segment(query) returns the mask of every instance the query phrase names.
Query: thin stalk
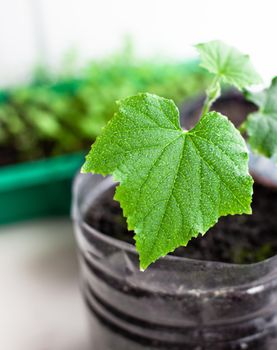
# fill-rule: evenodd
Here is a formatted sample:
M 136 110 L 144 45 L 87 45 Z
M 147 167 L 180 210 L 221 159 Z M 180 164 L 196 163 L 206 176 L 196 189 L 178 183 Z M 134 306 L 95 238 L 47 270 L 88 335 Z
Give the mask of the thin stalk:
M 201 116 L 202 116 L 209 112 L 210 109 L 212 105 L 215 101 L 220 95 L 220 77 L 218 76 L 216 76 L 209 87 L 206 92 L 207 94 L 203 107 Z

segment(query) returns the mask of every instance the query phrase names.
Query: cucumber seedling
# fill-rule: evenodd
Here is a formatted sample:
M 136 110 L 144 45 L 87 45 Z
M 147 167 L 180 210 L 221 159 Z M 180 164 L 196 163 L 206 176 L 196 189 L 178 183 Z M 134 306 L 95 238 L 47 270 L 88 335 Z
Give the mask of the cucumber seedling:
M 135 234 L 136 247 L 140 257 L 140 266 L 143 271 L 154 261 L 181 246 L 186 246 L 191 238 L 207 232 L 222 216 L 247 213 L 251 215 L 251 206 L 253 187 L 253 180 L 248 171 L 248 149 L 244 139 L 232 123 L 222 114 L 209 111 L 213 103 L 220 95 L 222 82 L 243 90 L 262 81 L 254 69 L 248 56 L 242 54 L 237 50 L 219 41 L 214 41 L 197 45 L 201 61 L 201 65 L 214 75 L 208 91 L 200 120 L 191 130 L 183 130 L 180 125 L 179 111 L 173 101 L 148 93 L 143 93 L 118 101 L 118 110 L 97 139 L 86 158 L 82 171 L 105 175 L 112 174 L 115 181 L 119 182 L 114 198 L 120 202 L 130 230 L 134 230 Z M 243 127 L 249 134 L 249 144 L 256 150 L 268 156 L 276 156 L 277 148 L 277 106 L 276 97 L 277 83 L 275 79 L 271 88 L 256 95 L 248 93 L 248 98 L 257 103 L 261 110 L 249 116 Z

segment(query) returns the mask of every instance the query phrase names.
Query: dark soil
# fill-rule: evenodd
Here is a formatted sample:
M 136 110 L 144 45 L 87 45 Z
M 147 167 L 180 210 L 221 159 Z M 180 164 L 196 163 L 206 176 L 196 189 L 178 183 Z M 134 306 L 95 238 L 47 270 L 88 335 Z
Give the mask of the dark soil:
M 4 146 L 0 147 L 0 166 L 10 165 L 20 163 L 27 161 L 31 161 L 35 160 L 48 158 L 56 154 L 53 151 L 55 146 L 53 142 L 49 141 L 41 141 L 38 147 L 38 143 L 35 144 L 35 146 L 30 148 L 29 157 L 26 156 L 27 150 L 25 149 L 19 149 L 14 145 L 10 144 L 9 146 L 5 147 Z M 67 152 L 63 152 L 64 155 Z
M 253 215 L 239 215 L 222 217 L 217 224 L 202 237 L 195 238 L 190 241 L 187 247 L 178 248 L 172 255 L 198 259 L 234 263 L 251 263 L 263 260 L 277 254 L 277 227 L 276 223 L 277 213 L 277 191 L 256 184 L 254 187 L 254 194 L 252 206 L 253 211 Z M 105 234 L 124 241 L 134 244 L 133 233 L 127 230 L 127 225 L 118 202 L 113 200 L 114 188 L 112 188 L 103 195 L 90 209 L 87 215 L 86 220 L 88 224 Z
M 263 260 L 277 254 L 277 191 L 255 183 L 253 201 L 252 205 L 253 215 L 243 215 L 229 216 L 221 218 L 217 224 L 202 237 L 195 238 L 190 241 L 187 247 L 178 248 L 172 255 L 199 259 L 235 263 L 251 263 Z M 89 224 L 100 231 L 115 238 L 134 244 L 133 233 L 128 231 L 125 218 L 123 217 L 121 208 L 117 202 L 113 200 L 114 189 L 107 192 L 90 210 L 86 219 Z M 256 106 L 244 100 L 243 96 L 237 93 L 229 92 L 216 102 L 213 107 L 216 110 L 229 117 L 237 127 L 241 124 L 249 113 L 255 111 Z M 192 127 L 197 121 L 199 117 L 204 100 L 200 98 L 187 105 L 181 109 L 182 121 L 181 119 L 182 126 L 188 129 Z
M 0 147 L 0 166 L 5 165 L 13 164 L 14 163 L 18 162 L 18 160 L 17 153 L 15 149 L 11 147 L 6 147 L 2 146 L 4 147 Z

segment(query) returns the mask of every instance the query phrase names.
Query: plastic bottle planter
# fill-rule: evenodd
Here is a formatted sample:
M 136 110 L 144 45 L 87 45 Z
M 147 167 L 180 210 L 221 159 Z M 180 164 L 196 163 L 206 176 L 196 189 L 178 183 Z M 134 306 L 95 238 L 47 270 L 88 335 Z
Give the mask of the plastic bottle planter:
M 204 261 L 168 256 L 151 265 L 144 273 L 140 272 L 138 266 L 138 256 L 133 246 L 103 234 L 87 224 L 84 219 L 88 209 L 100 197 L 114 185 L 110 178 L 104 179 L 100 176 L 79 175 L 75 181 L 73 214 L 79 248 L 82 279 L 82 288 L 91 324 L 92 350 L 150 350 L 154 349 L 173 350 L 235 350 L 239 349 L 262 350 L 277 350 L 277 256 L 256 264 L 240 265 Z M 250 169 L 256 179 L 267 185 L 277 186 L 277 170 L 274 164 L 262 157 L 257 157 L 250 154 Z M 242 96 L 232 93 L 224 96 L 215 105 L 216 109 L 223 112 L 232 118 L 232 113 L 242 118 L 255 107 L 243 100 Z M 200 99 L 183 110 L 182 125 L 188 129 L 196 122 L 202 103 Z M 241 119 L 233 122 L 239 124 Z
M 240 265 L 211 262 L 168 256 L 151 265 L 146 272 L 140 272 L 138 266 L 138 256 L 133 246 L 105 235 L 86 224 L 84 217 L 89 207 L 113 185 L 111 179 L 93 175 L 79 175 L 75 181 L 73 214 L 79 248 L 82 279 L 82 288 L 88 311 L 91 324 L 92 350 L 138 350 L 142 349 L 185 350 L 232 350 L 240 349 L 263 350 L 277 350 L 277 256 L 257 264 Z

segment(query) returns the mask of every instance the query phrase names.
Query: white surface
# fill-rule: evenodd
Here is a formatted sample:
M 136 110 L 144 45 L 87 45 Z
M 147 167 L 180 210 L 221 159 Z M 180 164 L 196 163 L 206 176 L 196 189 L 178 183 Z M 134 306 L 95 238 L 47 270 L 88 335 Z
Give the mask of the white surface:
M 102 55 L 112 51 L 120 46 L 125 35 L 130 33 L 133 38 L 140 54 L 148 56 L 156 53 L 171 56 L 184 58 L 195 54 L 192 45 L 202 41 L 221 39 L 239 48 L 249 54 L 260 72 L 268 80 L 272 75 L 277 74 L 276 23 L 277 4 L 275 0 L 254 1 L 250 0 L 234 0 L 230 1 L 214 0 L 141 0 L 137 1 L 123 0 L 112 1 L 108 0 L 10 0 L 1 2 L 0 21 L 0 85 L 15 83 L 26 78 L 36 61 L 42 58 L 49 65 L 56 66 L 60 63 L 66 50 L 74 47 L 79 50 L 82 59 Z
M 56 219 L 39 221 L 4 227 L 0 227 L 0 279 L 1 283 L 0 292 L 0 349 L 7 350 L 87 350 L 86 341 L 87 337 L 86 320 L 83 303 L 79 292 L 75 246 L 71 224 L 67 219 Z

